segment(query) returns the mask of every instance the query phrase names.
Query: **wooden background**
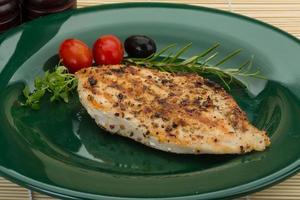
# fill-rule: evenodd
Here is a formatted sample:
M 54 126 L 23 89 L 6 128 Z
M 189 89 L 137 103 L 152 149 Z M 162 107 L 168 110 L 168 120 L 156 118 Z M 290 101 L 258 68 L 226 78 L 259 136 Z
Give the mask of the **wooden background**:
M 299 38 L 300 38 L 300 0 L 161 0 L 160 2 L 165 2 L 184 3 L 196 5 L 216 8 L 238 13 L 252 17 L 266 22 L 276 26 L 290 33 Z M 300 200 L 300 172 L 299 174 L 277 185 L 270 188 L 254 194 L 239 199 L 252 200 L 272 200 L 277 199 L 292 200 L 290 199 Z M 28 199 L 41 200 L 53 200 L 53 198 L 34 192 L 29 191 L 10 182 L 0 177 L 0 200 L 24 200 Z M 83 7 L 102 4 L 124 2 L 128 2 L 130 1 L 118 0 L 78 0 L 78 7 Z M 129 2 L 142 2 L 138 0 L 132 0 Z M 155 2 L 150 0 L 149 0 L 146 2 Z

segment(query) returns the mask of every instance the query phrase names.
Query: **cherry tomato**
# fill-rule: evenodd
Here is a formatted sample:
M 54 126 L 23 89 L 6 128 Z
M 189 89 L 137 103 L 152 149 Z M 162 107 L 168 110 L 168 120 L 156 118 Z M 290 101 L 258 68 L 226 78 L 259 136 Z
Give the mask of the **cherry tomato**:
M 116 36 L 112 35 L 105 35 L 101 37 L 94 43 L 93 50 L 93 55 L 96 63 L 100 65 L 101 64 L 107 65 L 112 64 L 110 65 L 116 64 L 120 64 L 123 59 L 124 53 L 124 49 L 122 45 L 122 43 Z
M 59 55 L 62 60 L 64 65 L 69 69 L 69 71 L 73 73 L 83 68 L 89 67 L 91 66 L 93 61 L 93 57 L 91 51 L 87 45 L 83 42 L 79 40 L 75 39 L 66 39 L 61 45 L 59 51 Z

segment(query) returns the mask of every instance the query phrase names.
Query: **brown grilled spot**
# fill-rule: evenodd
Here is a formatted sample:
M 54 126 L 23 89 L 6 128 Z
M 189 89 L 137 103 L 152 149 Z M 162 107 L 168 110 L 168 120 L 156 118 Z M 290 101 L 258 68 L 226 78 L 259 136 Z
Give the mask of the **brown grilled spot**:
M 154 128 L 158 128 L 159 126 L 157 123 L 153 122 L 151 123 Z
M 115 127 L 115 125 L 110 125 L 110 127 L 109 125 L 110 129 L 114 129 Z
M 174 129 L 178 127 L 178 125 L 177 124 L 173 122 L 172 127 L 173 129 L 174 127 Z
M 194 83 L 195 87 L 201 87 L 203 84 L 203 82 L 199 80 Z
M 176 135 L 172 133 L 168 132 L 168 134 L 166 134 L 170 137 L 172 137 L 176 138 Z
M 167 79 L 163 79 L 162 78 L 161 83 L 164 85 L 168 83 L 172 83 L 172 81 Z
M 168 87 L 172 89 L 173 88 L 177 86 L 178 85 L 174 83 L 170 83 L 169 82 Z
M 213 81 L 209 80 L 210 79 L 205 79 L 204 82 L 204 84 L 210 87 L 216 87 L 218 84 Z
M 183 99 L 180 103 L 181 106 L 187 106 L 189 103 L 189 99 Z
M 199 139 L 203 139 L 205 137 L 201 135 L 197 135 L 195 136 Z
M 113 88 L 120 90 L 121 88 L 121 86 L 115 82 L 113 83 L 112 83 L 109 85 L 107 86 Z
M 187 114 L 192 115 L 194 113 L 196 113 L 194 112 L 198 109 L 192 108 L 193 109 L 188 108 L 183 109 L 185 110 Z
M 104 74 L 107 75 L 111 75 L 113 74 L 109 71 L 105 71 Z
M 153 117 L 158 118 L 162 117 L 162 113 L 158 112 L 155 112 L 153 116 Z
M 118 107 L 119 106 L 119 102 L 118 104 L 117 102 L 113 104 L 113 107 Z
M 170 97 L 176 96 L 176 94 L 172 92 L 171 92 L 167 95 Z
M 151 113 L 152 109 L 149 107 L 145 107 L 143 110 L 144 113 Z
M 193 102 L 193 104 L 197 105 L 198 106 L 202 105 L 201 104 L 201 98 L 200 97 L 196 97 Z
M 125 105 L 121 103 L 120 105 L 119 103 L 119 106 L 121 110 L 121 111 L 125 111 L 126 110 L 126 106 Z
M 167 126 L 165 129 L 166 132 L 169 132 L 173 130 L 174 129 L 170 126 Z
M 240 146 L 240 151 L 242 154 L 246 152 L 245 151 L 244 146 Z
M 202 103 L 202 106 L 208 108 L 208 107 L 212 107 L 213 106 L 213 102 L 211 98 L 210 97 L 209 95 L 206 100 Z
M 156 101 L 160 104 L 165 104 L 166 103 L 166 99 L 159 99 Z
M 94 100 L 94 97 L 90 95 L 88 95 L 87 98 L 88 101 L 90 101 Z
M 97 84 L 97 80 L 93 78 L 95 77 L 91 76 L 88 78 L 88 81 L 91 87 L 92 86 L 93 86 Z
M 111 68 L 110 71 L 117 74 L 121 74 L 125 73 L 125 67 L 121 67 L 119 68 Z
M 124 99 L 124 95 L 121 93 L 120 92 L 117 96 L 117 97 L 119 100 L 123 100 Z
M 132 75 L 134 75 L 138 73 L 136 72 L 140 71 L 135 68 L 130 66 L 128 68 L 127 66 L 127 71 Z
M 183 119 L 180 119 L 176 120 L 176 123 L 181 126 L 186 126 L 187 124 L 185 120 Z

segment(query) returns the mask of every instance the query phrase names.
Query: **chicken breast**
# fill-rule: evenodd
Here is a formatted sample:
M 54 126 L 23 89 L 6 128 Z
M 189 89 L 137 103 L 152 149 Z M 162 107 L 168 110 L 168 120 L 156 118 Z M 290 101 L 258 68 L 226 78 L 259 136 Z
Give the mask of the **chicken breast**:
M 183 154 L 242 154 L 253 150 L 260 151 L 264 150 L 270 144 L 270 140 L 264 131 L 260 131 L 249 123 L 245 114 L 230 95 L 218 85 L 202 77 L 195 74 L 174 74 L 135 66 L 113 65 L 109 66 L 92 67 L 81 70 L 75 74 L 79 78 L 78 87 L 78 91 L 81 103 L 86 109 L 90 116 L 95 119 L 97 124 L 110 132 L 124 136 L 151 147 L 165 151 Z

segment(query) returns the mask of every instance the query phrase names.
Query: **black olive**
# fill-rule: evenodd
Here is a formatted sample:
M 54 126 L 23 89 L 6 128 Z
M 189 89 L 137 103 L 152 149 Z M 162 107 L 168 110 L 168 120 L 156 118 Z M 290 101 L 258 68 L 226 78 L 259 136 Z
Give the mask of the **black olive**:
M 154 40 L 146 36 L 140 35 L 133 35 L 126 39 L 125 42 L 124 47 L 125 45 L 125 49 L 129 57 L 138 58 L 145 58 L 155 53 L 156 51 L 156 46 Z

